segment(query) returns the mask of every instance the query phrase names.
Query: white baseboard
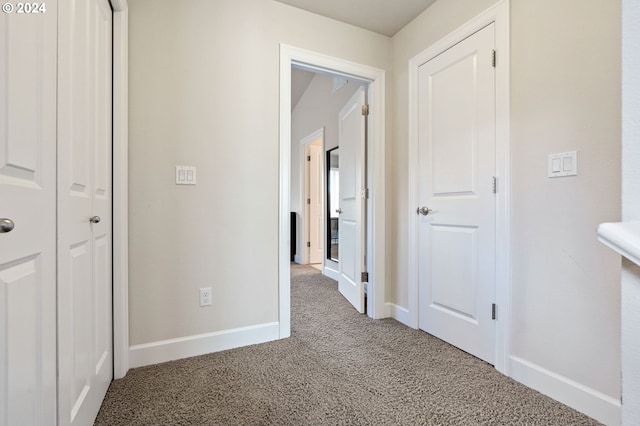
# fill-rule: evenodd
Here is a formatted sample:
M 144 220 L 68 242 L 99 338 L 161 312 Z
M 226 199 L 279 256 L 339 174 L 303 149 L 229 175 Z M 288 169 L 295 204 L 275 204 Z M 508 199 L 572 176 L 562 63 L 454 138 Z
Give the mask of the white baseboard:
M 129 351 L 129 368 L 134 368 L 149 365 L 231 349 L 239 347 L 262 343 L 279 339 L 279 322 L 274 322 L 259 325 L 179 338 L 130 346 Z
M 302 264 L 302 260 L 301 256 L 297 255 L 294 255 L 294 262 L 298 264 Z
M 405 308 L 399 306 L 392 303 L 386 303 L 386 316 L 394 319 L 407 326 L 411 327 L 409 317 L 409 310 Z
M 513 379 L 589 416 L 607 425 L 620 425 L 621 419 L 621 406 L 620 401 L 551 371 L 545 369 L 524 359 L 514 356 L 510 356 L 510 374 Z
M 324 266 L 323 270 L 323 274 L 328 277 L 336 281 L 340 280 L 339 279 L 339 272 L 327 266 Z

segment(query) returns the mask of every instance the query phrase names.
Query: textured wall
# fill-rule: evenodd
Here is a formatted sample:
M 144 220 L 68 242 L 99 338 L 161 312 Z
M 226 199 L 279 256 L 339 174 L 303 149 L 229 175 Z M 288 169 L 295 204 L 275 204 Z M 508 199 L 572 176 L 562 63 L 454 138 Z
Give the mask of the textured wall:
M 640 52 L 640 3 L 635 0 L 623 0 L 623 34 L 622 67 L 623 109 L 622 113 L 623 157 L 623 220 L 640 220 Z M 640 267 L 624 259 L 623 264 L 622 299 L 622 378 L 623 400 L 622 419 L 624 425 L 640 424 L 640 351 L 640 271 Z

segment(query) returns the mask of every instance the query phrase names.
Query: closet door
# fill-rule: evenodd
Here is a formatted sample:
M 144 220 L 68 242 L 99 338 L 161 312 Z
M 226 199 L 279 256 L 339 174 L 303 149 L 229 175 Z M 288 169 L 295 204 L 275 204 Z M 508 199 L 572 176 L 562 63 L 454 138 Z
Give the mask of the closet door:
M 111 79 L 112 63 L 112 13 L 108 0 L 59 0 L 59 55 L 58 130 L 59 134 L 58 161 L 58 275 L 59 425 L 92 425 L 111 380 L 113 372 L 112 327 L 111 209 L 112 97 Z
M 56 1 L 46 1 L 46 8 L 35 13 L 21 13 L 5 5 L 0 16 L 0 425 L 50 425 L 56 422 L 56 242 L 56 168 Z

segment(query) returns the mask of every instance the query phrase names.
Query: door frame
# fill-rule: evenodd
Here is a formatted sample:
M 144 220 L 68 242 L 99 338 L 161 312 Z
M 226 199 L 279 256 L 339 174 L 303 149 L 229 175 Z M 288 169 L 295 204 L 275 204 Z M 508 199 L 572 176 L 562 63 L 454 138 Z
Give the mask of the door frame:
M 368 141 L 367 162 L 370 197 L 367 201 L 368 221 L 367 226 L 370 230 L 367 241 L 367 268 L 369 275 L 367 310 L 369 316 L 376 319 L 385 317 L 385 271 L 386 267 L 385 228 L 385 198 L 385 71 L 375 68 L 284 44 L 280 44 L 280 98 L 279 155 L 279 229 L 278 254 L 279 260 L 278 271 L 279 293 L 279 338 L 289 337 L 291 333 L 290 264 L 290 225 L 291 117 L 291 66 L 309 71 L 341 75 L 362 81 L 368 82 L 367 99 L 371 106 L 367 122 Z
M 408 208 L 409 238 L 409 304 L 408 325 L 417 329 L 419 324 L 418 228 L 419 224 L 416 209 L 419 201 L 418 124 L 418 70 L 420 66 L 481 29 L 493 23 L 495 27 L 495 49 L 497 53 L 496 72 L 496 176 L 498 180 L 498 190 L 496 196 L 496 294 L 497 316 L 496 321 L 495 368 L 508 376 L 509 370 L 511 310 L 511 260 L 510 233 L 511 213 L 510 106 L 510 9 L 509 0 L 502 0 L 428 48 L 409 60 L 409 204 Z
M 110 0 L 113 12 L 113 87 L 113 128 L 112 132 L 113 142 L 113 185 L 112 189 L 113 205 L 112 217 L 113 271 L 113 335 L 114 379 L 124 378 L 129 369 L 128 259 L 128 5 L 127 0 Z
M 300 140 L 300 153 L 299 157 L 300 171 L 300 198 L 301 211 L 300 228 L 302 237 L 300 240 L 301 244 L 299 246 L 301 250 L 298 256 L 301 264 L 310 264 L 310 253 L 305 244 L 310 238 L 309 206 L 305 201 L 309 196 L 308 190 L 310 179 L 308 168 L 308 163 L 306 160 L 308 146 L 317 140 L 321 138 L 322 149 L 324 153 L 325 142 L 324 126 L 316 131 Z M 325 202 L 325 190 L 322 193 L 322 204 L 324 210 Z M 321 173 L 322 182 L 324 183 L 324 174 Z M 323 233 L 324 237 L 325 225 L 323 220 Z M 322 264 L 324 268 L 324 256 L 323 254 Z M 323 166 L 324 164 L 324 154 L 323 156 Z

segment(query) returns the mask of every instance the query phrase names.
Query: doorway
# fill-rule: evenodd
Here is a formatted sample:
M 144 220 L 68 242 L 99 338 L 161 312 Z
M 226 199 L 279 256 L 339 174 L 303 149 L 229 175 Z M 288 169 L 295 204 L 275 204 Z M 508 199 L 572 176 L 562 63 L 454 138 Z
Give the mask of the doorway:
M 369 107 L 369 114 L 366 128 L 369 146 L 367 153 L 367 174 L 373 178 L 368 183 L 369 196 L 366 201 L 370 218 L 366 223 L 366 231 L 369 236 L 366 249 L 367 254 L 365 265 L 369 275 L 367 307 L 367 314 L 373 318 L 386 318 L 385 293 L 385 227 L 384 223 L 385 211 L 385 72 L 381 70 L 282 44 L 281 48 L 280 89 L 280 179 L 279 238 L 279 326 L 281 338 L 288 337 L 290 333 L 290 279 L 289 275 L 290 255 L 289 249 L 290 245 L 289 227 L 291 203 L 291 170 L 292 166 L 291 151 L 291 125 L 292 121 L 291 106 L 291 66 L 313 72 L 340 76 L 368 83 L 366 91 Z
M 409 61 L 410 111 L 409 169 L 410 183 L 409 208 L 410 240 L 409 263 L 409 310 L 408 325 L 427 330 L 493 364 L 498 371 L 508 374 L 510 358 L 509 349 L 510 305 L 510 237 L 509 233 L 510 209 L 509 20 L 508 2 L 500 2 L 416 56 Z M 468 219 L 453 214 L 458 210 L 474 212 Z M 465 84 L 480 94 L 471 96 L 464 89 Z M 461 202 L 477 203 L 460 210 Z M 469 330 L 475 327 L 485 328 L 488 333 Z M 432 101 L 438 106 L 437 112 L 431 111 Z M 475 57 L 475 63 L 470 67 L 468 61 Z
M 323 174 L 324 163 L 323 158 L 325 130 L 324 126 L 299 141 L 298 156 L 294 155 L 296 150 L 292 149 L 292 158 L 297 159 L 299 180 L 299 194 L 292 194 L 292 200 L 297 200 L 298 209 L 292 205 L 292 210 L 299 219 L 299 227 L 296 227 L 296 240 L 295 244 L 296 250 L 294 261 L 300 264 L 309 264 L 321 270 L 324 265 L 324 258 L 323 254 L 324 244 L 323 234 L 324 230 L 323 222 L 324 214 L 324 186 L 325 180 Z

